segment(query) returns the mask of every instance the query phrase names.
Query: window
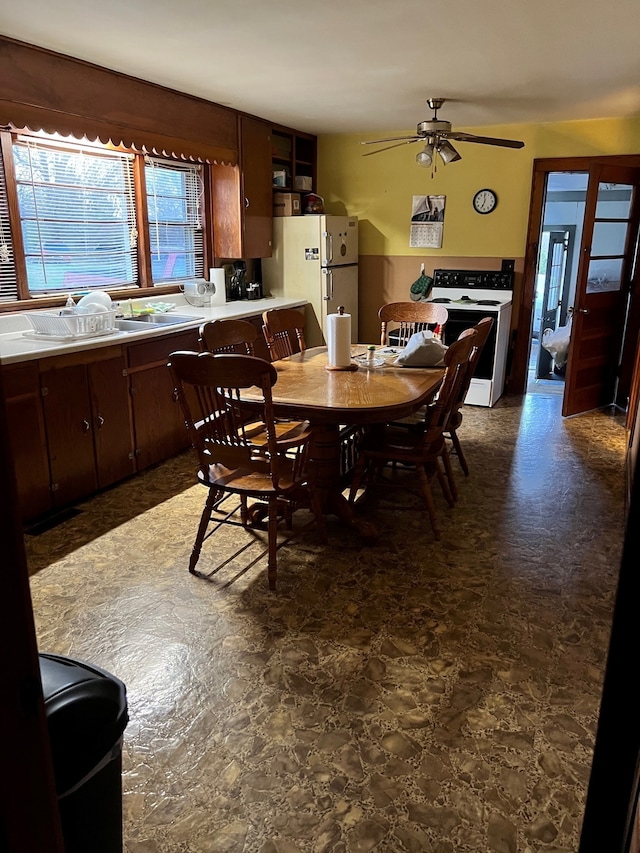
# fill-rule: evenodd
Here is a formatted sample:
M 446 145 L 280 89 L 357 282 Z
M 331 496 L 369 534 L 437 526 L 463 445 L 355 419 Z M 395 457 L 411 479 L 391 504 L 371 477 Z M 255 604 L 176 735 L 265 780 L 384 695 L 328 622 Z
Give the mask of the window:
M 20 213 L 28 289 L 31 294 L 51 293 L 89 287 L 111 288 L 137 284 L 137 232 L 133 185 L 133 155 L 38 139 L 18 139 L 13 146 L 17 195 Z
M 152 269 L 154 283 L 203 276 L 203 232 L 200 213 L 201 193 L 201 167 L 197 165 L 187 165 L 147 158 L 145 169 Z
M 205 233 L 203 211 L 204 165 L 172 160 L 83 140 L 48 133 L 27 134 L 0 130 L 3 145 L 0 151 L 0 304 L 33 297 L 60 296 L 90 289 L 146 288 L 205 276 Z

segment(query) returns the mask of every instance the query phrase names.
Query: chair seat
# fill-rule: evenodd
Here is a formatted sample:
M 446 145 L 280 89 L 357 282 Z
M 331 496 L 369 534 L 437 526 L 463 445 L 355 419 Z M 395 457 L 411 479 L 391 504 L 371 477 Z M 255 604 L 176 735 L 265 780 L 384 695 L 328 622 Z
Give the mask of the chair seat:
M 270 474 L 267 470 L 263 473 L 244 468 L 230 469 L 220 464 L 210 465 L 206 473 L 198 471 L 198 481 L 210 488 L 223 488 L 228 492 L 253 496 L 261 496 L 266 498 L 270 495 L 282 495 L 300 486 L 300 482 L 294 478 L 293 471 L 294 461 L 286 458 L 281 458 L 280 467 L 280 477 L 277 490 L 273 486 Z
M 392 459 L 405 462 L 428 461 L 441 455 L 444 442 L 444 435 L 440 435 L 430 443 L 428 454 L 424 450 L 421 432 L 388 426 L 385 430 L 382 440 L 363 447 L 371 458 Z

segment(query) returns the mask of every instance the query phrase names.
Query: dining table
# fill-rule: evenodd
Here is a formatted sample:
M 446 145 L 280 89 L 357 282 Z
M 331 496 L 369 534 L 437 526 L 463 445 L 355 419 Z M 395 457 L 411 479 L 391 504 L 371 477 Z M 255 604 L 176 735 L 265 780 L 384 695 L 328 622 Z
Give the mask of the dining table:
M 434 398 L 444 374 L 444 368 L 436 367 L 421 368 L 397 366 L 393 350 L 380 348 L 369 365 L 365 359 L 367 345 L 356 346 L 352 369 L 329 369 L 327 346 L 314 347 L 273 362 L 278 375 L 272 391 L 275 416 L 309 421 L 312 432 L 309 453 L 309 486 L 315 491 L 324 515 L 333 514 L 358 531 L 364 540 L 375 541 L 379 534 L 370 521 L 356 515 L 352 505 L 343 494 L 344 486 L 341 475 L 341 432 L 346 425 L 362 427 L 385 423 L 407 417 Z M 259 392 L 247 390 L 242 397 L 248 400 Z

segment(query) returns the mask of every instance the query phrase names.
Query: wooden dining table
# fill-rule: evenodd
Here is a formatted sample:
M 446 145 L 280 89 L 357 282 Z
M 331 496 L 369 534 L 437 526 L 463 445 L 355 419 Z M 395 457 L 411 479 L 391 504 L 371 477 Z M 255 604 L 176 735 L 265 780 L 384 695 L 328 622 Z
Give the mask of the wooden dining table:
M 336 514 L 342 521 L 358 530 L 365 540 L 376 540 L 377 531 L 372 523 L 355 515 L 353 507 L 343 494 L 340 467 L 340 433 L 342 427 L 382 424 L 408 416 L 430 401 L 436 393 L 444 374 L 444 368 L 404 368 L 387 359 L 375 368 L 359 365 L 357 370 L 328 370 L 327 346 L 309 349 L 273 363 L 279 375 L 272 391 L 275 416 L 308 420 L 314 432 L 309 451 L 310 485 L 316 493 L 324 514 Z M 242 394 L 247 400 L 253 396 L 252 390 Z

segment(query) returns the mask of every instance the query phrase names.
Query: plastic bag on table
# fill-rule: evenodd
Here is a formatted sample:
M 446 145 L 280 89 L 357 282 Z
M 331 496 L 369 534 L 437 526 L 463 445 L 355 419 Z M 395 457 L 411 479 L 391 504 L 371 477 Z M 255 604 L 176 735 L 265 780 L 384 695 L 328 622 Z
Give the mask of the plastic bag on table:
M 396 359 L 396 363 L 404 367 L 429 367 L 442 365 L 448 347 L 438 340 L 430 330 L 415 332 L 410 338 L 404 350 Z
M 566 364 L 571 333 L 571 326 L 572 318 L 570 316 L 565 326 L 561 326 L 554 330 L 549 328 L 544 330 L 541 341 L 541 345 L 551 354 L 557 367 L 560 368 Z

